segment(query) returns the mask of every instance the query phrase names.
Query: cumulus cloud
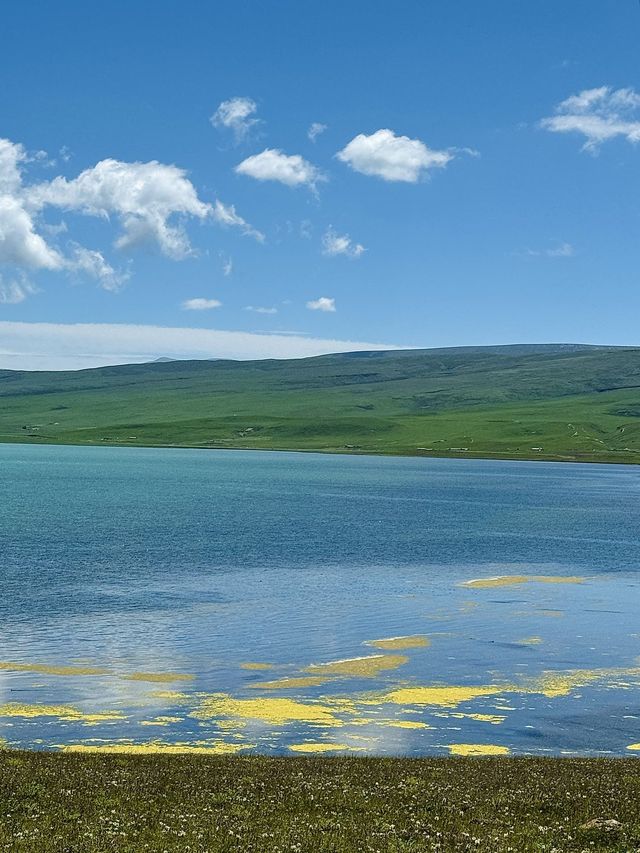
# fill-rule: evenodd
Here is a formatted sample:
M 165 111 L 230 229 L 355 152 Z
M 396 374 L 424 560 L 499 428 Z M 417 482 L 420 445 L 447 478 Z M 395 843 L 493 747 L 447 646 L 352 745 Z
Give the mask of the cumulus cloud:
M 49 246 L 42 236 L 37 233 L 34 218 L 35 214 L 28 207 L 22 193 L 22 165 L 28 161 L 28 156 L 23 146 L 6 139 L 0 139 L 0 263 L 33 270 L 44 269 L 54 270 L 62 267 L 64 262 L 62 257 L 56 250 Z
M 254 238 L 259 242 L 264 242 L 265 235 L 245 221 L 241 216 L 237 214 L 234 205 L 226 205 L 217 199 L 212 210 L 213 219 L 223 226 L 237 227 L 246 235 Z
M 253 127 L 261 122 L 255 116 L 257 109 L 257 103 L 249 97 L 237 97 L 221 102 L 214 114 L 209 118 L 214 127 L 228 129 L 232 131 L 237 142 L 242 141 Z
M 595 153 L 601 144 L 618 136 L 632 143 L 640 142 L 640 94 L 631 88 L 614 89 L 608 86 L 584 90 L 562 101 L 555 109 L 555 115 L 543 119 L 540 123 L 544 129 L 558 133 L 578 133 L 586 139 L 582 149 Z
M 323 236 L 322 240 L 323 248 L 323 254 L 330 256 L 344 255 L 351 258 L 359 258 L 365 251 L 365 247 L 361 244 L 353 242 L 349 235 L 340 235 L 330 227 Z
M 313 122 L 310 126 L 307 132 L 307 137 L 313 142 L 315 142 L 317 137 L 326 131 L 328 127 L 326 124 L 321 123 L 317 122 Z
M 176 260 L 191 255 L 192 249 L 181 220 L 189 216 L 204 220 L 211 212 L 211 206 L 201 201 L 183 169 L 155 161 L 130 163 L 107 159 L 86 170 L 70 181 L 60 175 L 51 181 L 30 187 L 26 195 L 29 204 L 38 210 L 49 206 L 105 218 L 114 215 L 118 217 L 122 230 L 114 245 L 120 249 L 128 249 L 154 242 L 163 254 Z
M 311 310 L 315 310 L 325 312 L 335 312 L 336 310 L 334 298 L 324 297 L 319 297 L 318 299 L 309 301 L 306 303 L 306 307 Z
M 27 155 L 23 146 L 18 143 L 14 143 L 7 139 L 0 139 L 0 193 L 11 193 L 20 187 L 21 181 L 21 164 L 27 160 Z
M 250 156 L 235 167 L 235 171 L 239 174 L 245 175 L 261 181 L 276 181 L 291 187 L 307 186 L 314 190 L 319 181 L 324 180 L 322 173 L 312 164 L 299 155 L 288 155 L 277 149 L 266 149 L 259 154 Z
M 22 145 L 0 138 L 0 265 L 5 268 L 4 301 L 18 302 L 31 292 L 24 284 L 22 276 L 27 271 L 56 271 L 93 278 L 106 290 L 117 291 L 130 275 L 129 270 L 116 270 L 100 251 L 82 246 L 72 240 L 63 249 L 56 239 L 67 231 L 67 223 L 49 224 L 43 217 L 47 209 L 68 211 L 118 222 L 120 231 L 115 240 L 115 247 L 126 251 L 145 244 L 153 244 L 167 257 L 178 260 L 194 254 L 185 227 L 187 219 L 210 220 L 223 226 L 237 228 L 244 234 L 262 242 L 265 236 L 240 216 L 233 205 L 226 205 L 218 200 L 213 205 L 203 202 L 183 169 L 155 161 L 126 163 L 112 159 L 103 160 L 71 179 L 62 176 L 46 181 L 25 184 L 23 173 L 28 163 L 42 160 L 37 155 L 29 155 Z M 232 272 L 230 259 L 225 274 Z
M 273 315 L 278 313 L 278 308 L 273 307 L 252 306 L 250 305 L 245 307 L 245 310 L 253 312 L 260 314 L 269 315 Z
M 248 359 L 305 357 L 337 352 L 393 350 L 398 346 L 354 340 L 319 339 L 296 334 L 260 334 L 247 332 L 190 328 L 173 328 L 127 324 L 76 324 L 22 323 L 5 321 L 0 323 L 0 369 L 77 369 L 112 364 L 152 361 L 160 356 L 200 359 L 213 358 Z
M 0 194 L 0 263 L 35 270 L 41 269 L 58 270 L 63 268 L 64 260 L 60 253 L 50 246 L 41 235 L 36 232 L 33 212 L 26 207 L 23 198 Z
M 430 149 L 423 141 L 403 136 L 398 136 L 390 129 L 381 129 L 370 135 L 360 134 L 350 141 L 336 156 L 354 170 L 366 175 L 379 177 L 387 181 L 395 181 L 415 183 L 428 174 L 431 169 L 444 167 L 455 157 L 451 151 Z
M 215 309 L 216 308 L 221 307 L 222 303 L 215 299 L 211 299 L 198 297 L 188 299 L 183 302 L 182 305 L 183 310 L 199 311 Z

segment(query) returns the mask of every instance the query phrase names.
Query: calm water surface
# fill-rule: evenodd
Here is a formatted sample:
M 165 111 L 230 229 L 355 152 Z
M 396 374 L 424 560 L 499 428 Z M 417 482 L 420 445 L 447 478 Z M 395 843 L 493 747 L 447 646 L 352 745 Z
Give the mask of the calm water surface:
M 0 445 L 0 737 L 19 747 L 289 752 L 333 750 L 383 754 L 439 754 L 509 750 L 513 753 L 628 754 L 640 741 L 640 622 L 638 617 L 640 552 L 640 470 L 623 466 L 326 456 L 311 454 Z

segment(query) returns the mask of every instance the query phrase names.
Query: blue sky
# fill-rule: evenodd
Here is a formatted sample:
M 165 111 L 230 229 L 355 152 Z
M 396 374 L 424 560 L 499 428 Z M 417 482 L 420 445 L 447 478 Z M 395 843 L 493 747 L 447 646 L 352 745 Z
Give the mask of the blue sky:
M 0 367 L 73 367 L 167 356 L 294 356 L 377 345 L 429 346 L 564 341 L 637 345 L 640 131 L 640 4 L 634 0 L 570 0 L 429 2 L 238 0 L 91 4 L 64 1 L 54 4 L 7 4 L 0 40 L 0 278 Z

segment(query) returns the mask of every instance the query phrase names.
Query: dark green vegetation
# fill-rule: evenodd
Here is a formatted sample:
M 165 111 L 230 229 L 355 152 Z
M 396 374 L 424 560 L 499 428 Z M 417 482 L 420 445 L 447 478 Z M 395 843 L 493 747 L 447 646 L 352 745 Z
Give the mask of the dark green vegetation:
M 50 753 L 0 752 L 0 850 L 25 853 L 179 851 L 241 851 L 247 853 L 274 851 L 388 851 L 414 853 L 429 851 L 480 851 L 484 853 L 595 850 L 628 851 L 640 849 L 640 763 L 635 759 L 483 759 L 240 758 L 236 757 L 63 755 Z
M 228 361 L 173 361 L 60 373 L 0 371 L 0 441 L 13 442 L 311 450 L 412 455 L 629 462 L 640 462 L 640 349 L 552 345 L 339 354 L 298 360 L 238 362 Z

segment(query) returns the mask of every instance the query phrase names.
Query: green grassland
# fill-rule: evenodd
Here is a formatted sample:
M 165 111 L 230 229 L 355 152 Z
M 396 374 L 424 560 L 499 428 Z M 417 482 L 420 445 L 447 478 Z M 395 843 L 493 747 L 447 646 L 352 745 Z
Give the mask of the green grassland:
M 16 853 L 88 853 L 160 851 L 187 853 L 274 853 L 280 851 L 316 853 L 419 853 L 446 851 L 490 853 L 542 851 L 631 851 L 640 849 L 640 762 L 636 759 L 454 758 L 416 759 L 85 755 L 0 751 L 0 850 Z
M 350 353 L 295 360 L 235 361 L 172 361 L 67 372 L 0 371 L 0 441 L 11 442 L 263 449 L 459 457 L 585 461 L 640 462 L 640 349 L 551 345 Z

